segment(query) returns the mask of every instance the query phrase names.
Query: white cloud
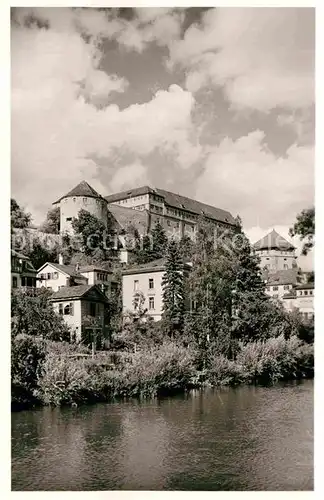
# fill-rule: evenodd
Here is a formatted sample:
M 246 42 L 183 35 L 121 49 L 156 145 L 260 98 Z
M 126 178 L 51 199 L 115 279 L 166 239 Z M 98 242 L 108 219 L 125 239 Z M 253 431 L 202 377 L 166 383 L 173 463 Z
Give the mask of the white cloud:
M 300 147 L 293 145 L 287 151 L 284 157 L 276 157 L 267 147 L 264 141 L 264 135 L 262 131 L 257 130 L 235 141 L 226 138 L 216 147 L 211 148 L 202 174 L 197 180 L 196 198 L 216 206 L 228 208 L 234 215 L 238 214 L 243 218 L 244 227 L 267 227 L 280 221 L 285 225 L 289 225 L 293 223 L 297 214 L 300 210 L 313 204 L 314 175 L 314 150 L 310 147 Z
M 40 29 L 34 26 L 31 30 L 23 26 L 13 27 L 12 34 L 12 182 L 13 195 L 33 213 L 47 206 L 70 187 L 84 178 L 94 185 L 100 185 L 98 165 L 90 158 L 104 157 L 110 169 L 110 158 L 116 157 L 116 153 L 130 152 L 134 158 L 149 155 L 156 149 L 176 157 L 179 165 L 187 168 L 197 157 L 201 148 L 191 142 L 192 123 L 191 114 L 195 101 L 191 93 L 173 84 L 168 91 L 158 91 L 151 101 L 141 104 L 134 104 L 122 110 L 110 102 L 112 91 L 123 92 L 128 85 L 124 79 L 99 70 L 99 65 L 102 54 L 95 38 L 87 42 L 83 39 L 69 16 L 60 25 L 60 16 L 50 14 L 50 24 L 56 28 Z M 104 100 L 106 107 L 97 107 L 93 105 Z M 124 170 L 114 182 L 121 182 Z M 105 195 L 105 187 L 101 186 L 101 192 Z
M 147 183 L 147 168 L 141 162 L 136 162 L 129 165 L 127 165 L 118 169 L 109 184 L 109 191 L 113 193 L 126 189 L 131 188 L 138 187 Z
M 194 92 L 207 85 L 222 86 L 227 97 L 235 108 L 248 107 L 266 112 L 276 107 L 301 108 L 311 105 L 314 100 L 314 9 L 270 8 L 221 8 L 209 10 L 204 14 L 201 26 L 193 25 L 188 28 L 183 39 L 170 44 L 170 56 L 169 67 L 178 62 L 188 70 L 187 88 Z

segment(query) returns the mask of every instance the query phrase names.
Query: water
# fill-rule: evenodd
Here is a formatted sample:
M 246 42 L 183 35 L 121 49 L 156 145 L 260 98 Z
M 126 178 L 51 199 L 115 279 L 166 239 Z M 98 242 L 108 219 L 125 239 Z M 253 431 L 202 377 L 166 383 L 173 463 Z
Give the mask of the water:
M 252 387 L 228 388 L 217 390 L 194 391 L 187 395 L 146 402 L 135 401 L 91 406 L 74 409 L 45 409 L 12 413 L 12 490 L 228 490 L 313 490 L 313 381 L 306 381 L 299 384 L 278 385 L 271 388 Z

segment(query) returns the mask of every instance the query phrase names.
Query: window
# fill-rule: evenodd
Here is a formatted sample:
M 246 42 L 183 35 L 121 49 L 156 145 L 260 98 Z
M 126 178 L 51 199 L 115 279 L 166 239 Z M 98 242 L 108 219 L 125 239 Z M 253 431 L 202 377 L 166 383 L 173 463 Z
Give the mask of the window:
M 311 289 L 309 292 L 310 295 L 313 295 L 313 291 Z
M 154 280 L 153 278 L 149 278 L 149 289 L 154 289 Z
M 285 290 L 289 290 L 289 285 L 284 285 L 283 289 Z
M 64 306 L 64 315 L 73 315 L 73 303 L 69 303 Z
M 96 315 L 96 303 L 92 303 L 91 301 L 90 306 L 90 316 L 95 317 Z
M 304 291 L 304 295 L 307 296 L 308 295 L 308 291 Z
M 85 196 L 83 199 L 84 204 L 85 203 L 87 203 L 87 199 Z
M 154 301 L 154 297 L 149 297 L 149 310 L 153 310 L 155 307 Z
M 278 291 L 278 286 L 273 286 L 273 291 Z
M 59 314 L 62 315 L 63 315 L 63 304 L 61 303 L 59 303 Z
M 18 277 L 14 276 L 12 278 L 12 286 L 13 288 L 17 288 L 18 284 L 17 278 Z
M 137 291 L 139 286 L 139 281 L 138 280 L 134 280 L 134 291 Z
M 74 196 L 73 201 L 74 202 L 76 202 L 76 198 Z
M 53 279 L 58 279 L 58 272 L 54 272 L 53 275 Z
M 47 279 L 50 280 L 51 278 L 51 273 L 47 273 Z
M 266 291 L 270 291 L 271 289 L 271 287 L 266 287 Z
M 68 222 L 72 221 L 72 217 L 67 217 L 69 218 L 66 218 L 67 223 Z

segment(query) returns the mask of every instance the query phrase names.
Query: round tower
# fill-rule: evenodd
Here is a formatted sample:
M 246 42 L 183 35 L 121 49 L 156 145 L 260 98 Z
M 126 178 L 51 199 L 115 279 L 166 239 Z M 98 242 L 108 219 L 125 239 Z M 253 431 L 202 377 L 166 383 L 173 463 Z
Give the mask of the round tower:
M 60 233 L 73 233 L 72 222 L 73 218 L 77 218 L 80 210 L 86 210 L 107 225 L 107 201 L 102 197 L 86 182 L 82 181 L 73 189 L 53 204 L 60 207 Z
M 261 269 L 266 269 L 269 271 L 278 271 L 292 269 L 296 266 L 296 261 L 297 257 L 295 254 L 295 247 L 274 230 L 254 244 L 255 253 L 259 256 L 261 261 L 260 264 Z

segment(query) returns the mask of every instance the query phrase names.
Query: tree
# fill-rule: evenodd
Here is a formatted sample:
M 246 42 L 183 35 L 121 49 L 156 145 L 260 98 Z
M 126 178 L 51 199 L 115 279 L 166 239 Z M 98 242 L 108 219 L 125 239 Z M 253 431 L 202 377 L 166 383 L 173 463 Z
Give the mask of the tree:
M 313 248 L 314 244 L 315 228 L 315 208 L 313 207 L 311 208 L 302 210 L 296 217 L 296 221 L 293 226 L 289 230 L 289 235 L 293 237 L 293 236 L 298 235 L 301 241 L 304 241 L 304 243 L 302 251 L 302 255 L 307 255 L 309 251 Z
M 183 262 L 180 255 L 177 242 L 173 239 L 168 243 L 165 270 L 162 280 L 163 310 L 163 320 L 172 335 L 173 330 L 182 331 L 184 323 L 185 301 L 185 279 L 183 271 Z
M 11 228 L 19 228 L 21 229 L 26 228 L 30 225 L 31 219 L 31 215 L 30 213 L 26 213 L 18 204 L 15 199 L 11 199 Z
M 47 214 L 46 219 L 42 225 L 40 229 L 43 232 L 53 234 L 59 234 L 60 228 L 60 209 L 61 208 L 57 207 L 48 211 Z
M 100 250 L 104 260 L 109 260 L 107 259 L 113 255 L 113 237 L 114 233 L 110 219 L 107 228 L 104 223 L 96 217 L 85 210 L 81 209 L 78 214 L 77 218 L 73 219 L 72 223 L 72 227 L 76 234 L 80 235 L 82 240 L 82 252 L 86 255 L 93 256 L 96 251 Z
M 11 302 L 11 330 L 12 336 L 23 334 L 34 336 L 56 341 L 70 340 L 70 331 L 62 317 L 55 313 L 49 299 L 51 295 L 48 290 L 39 289 L 35 295 L 31 296 L 17 289 L 12 291 Z
M 194 242 L 192 240 L 189 236 L 185 235 L 180 239 L 179 244 L 179 251 L 182 258 L 184 260 L 190 261 L 192 258 L 194 246 Z
M 160 222 L 157 222 L 151 232 L 152 248 L 152 250 L 151 254 L 152 260 L 159 259 L 164 257 L 166 253 L 167 243 L 168 245 L 168 239 L 165 231 Z

